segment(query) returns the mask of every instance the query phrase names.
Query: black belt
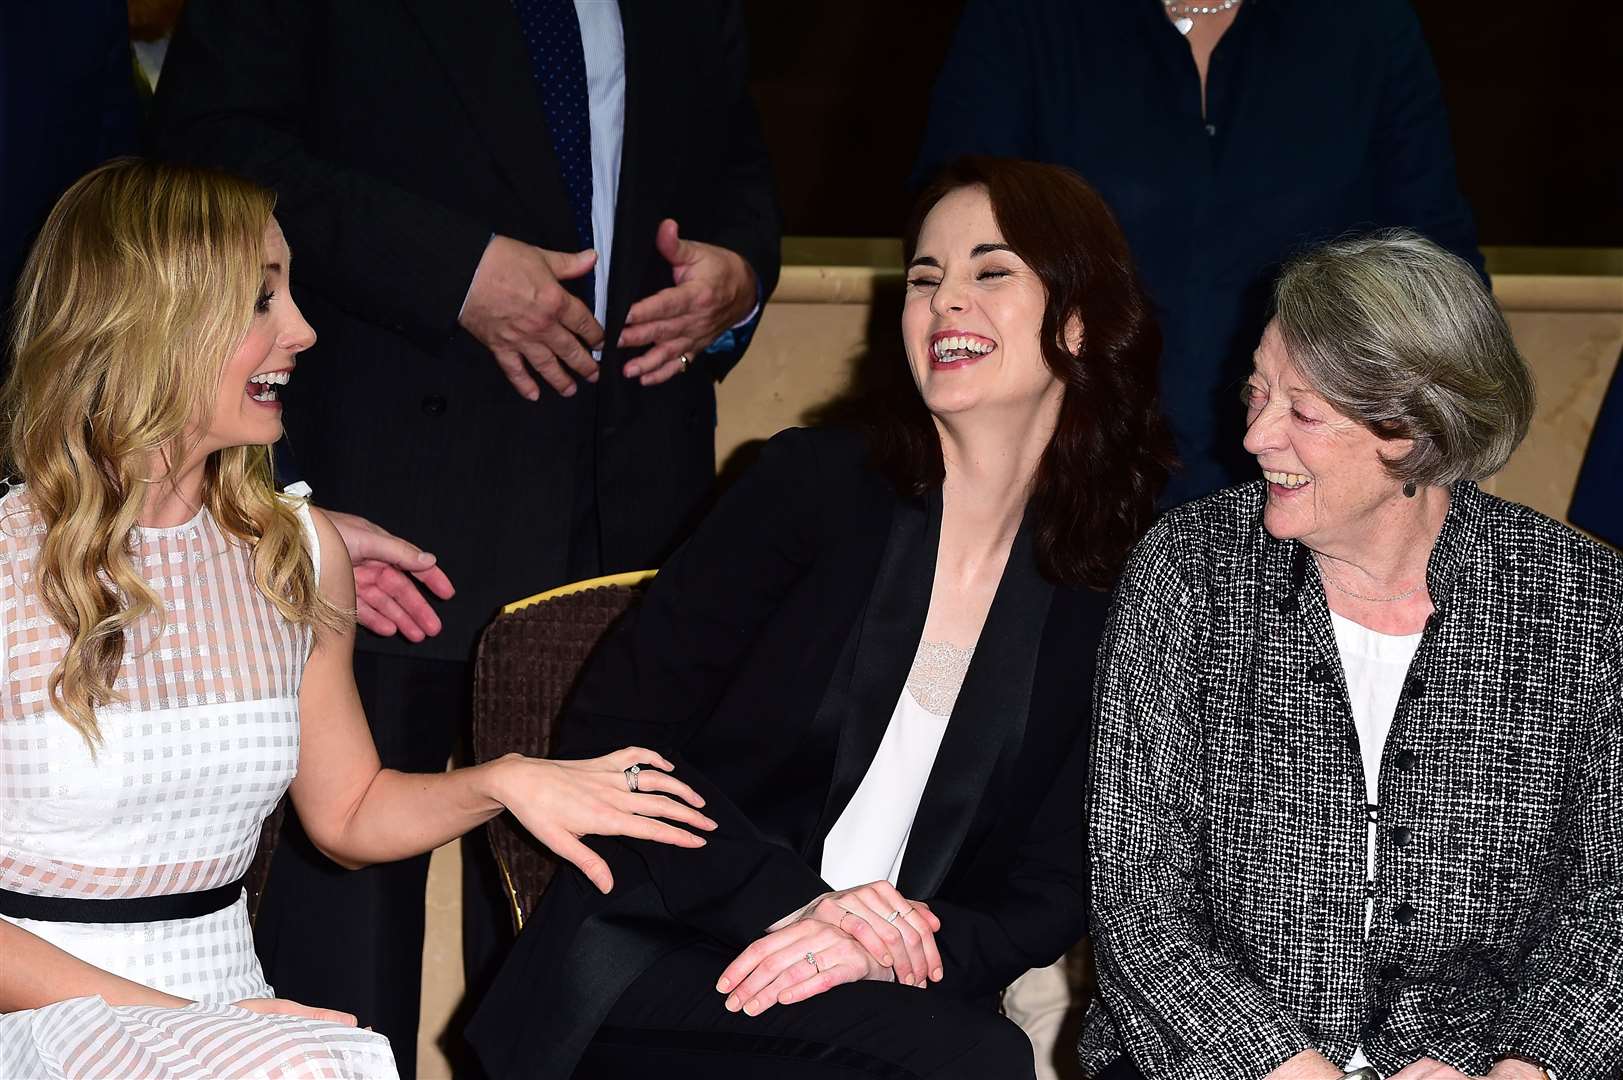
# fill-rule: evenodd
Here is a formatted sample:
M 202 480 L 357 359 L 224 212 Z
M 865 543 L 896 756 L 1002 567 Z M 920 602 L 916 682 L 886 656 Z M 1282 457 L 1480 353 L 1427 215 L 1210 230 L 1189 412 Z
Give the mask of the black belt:
M 232 906 L 242 894 L 247 880 L 245 876 L 228 884 L 196 892 L 125 898 L 91 898 L 24 894 L 0 888 L 0 914 L 12 918 L 51 922 L 82 923 L 142 923 L 202 917 Z

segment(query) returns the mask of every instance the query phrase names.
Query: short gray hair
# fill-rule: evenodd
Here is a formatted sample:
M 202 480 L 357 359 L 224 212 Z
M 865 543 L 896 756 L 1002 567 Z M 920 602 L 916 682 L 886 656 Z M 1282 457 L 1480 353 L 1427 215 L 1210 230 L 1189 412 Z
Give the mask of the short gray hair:
M 1526 434 L 1534 409 L 1534 383 L 1495 301 L 1474 270 L 1463 260 L 1411 231 L 1395 229 L 1331 242 L 1293 259 L 1284 269 L 1273 292 L 1276 324 L 1292 363 L 1311 388 L 1338 410 L 1385 439 L 1413 439 L 1413 449 L 1401 458 L 1387 460 L 1387 471 L 1396 479 L 1421 485 L 1449 485 L 1461 479 L 1481 479 L 1501 469 Z

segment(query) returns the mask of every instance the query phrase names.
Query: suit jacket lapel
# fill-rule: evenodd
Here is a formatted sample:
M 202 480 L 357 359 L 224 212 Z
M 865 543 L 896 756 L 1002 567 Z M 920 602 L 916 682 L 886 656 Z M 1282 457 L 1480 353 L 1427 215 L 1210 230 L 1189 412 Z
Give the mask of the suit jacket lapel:
M 981 803 L 991 791 L 1004 785 L 1024 739 L 1040 646 L 1055 588 L 1037 572 L 1031 524 L 1028 518 L 1017 535 L 953 711 L 913 823 L 897 886 L 905 896 L 927 900 L 939 889 L 965 841 Z
M 516 16 L 508 0 L 402 0 L 418 20 L 429 43 L 444 65 L 446 76 L 467 109 L 470 124 L 481 133 L 495 161 L 541 229 L 566 227 L 558 236 L 538 235 L 536 241 L 572 251 L 576 244 L 569 203 Z
M 809 856 L 814 866 L 820 865 L 822 843 L 862 781 L 885 733 L 922 636 L 930 601 L 940 529 L 941 496 L 938 490 L 922 501 L 906 500 L 897 505 L 876 579 L 860 625 L 853 628 L 841 667 L 850 671 L 849 683 L 837 675 L 819 710 L 819 724 L 837 724 L 840 732 L 832 782 Z

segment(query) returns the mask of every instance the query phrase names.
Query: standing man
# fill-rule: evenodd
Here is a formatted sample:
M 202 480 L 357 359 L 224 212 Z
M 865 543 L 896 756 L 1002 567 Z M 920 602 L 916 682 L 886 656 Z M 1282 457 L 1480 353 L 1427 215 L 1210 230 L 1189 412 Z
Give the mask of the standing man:
M 738 361 L 778 272 L 779 219 L 746 78 L 745 38 L 737 0 L 400 0 L 396 2 L 191 0 L 166 61 L 153 134 L 159 152 L 232 169 L 270 186 L 302 280 L 300 302 L 321 337 L 288 386 L 287 429 L 301 469 L 323 504 L 370 518 L 434 551 L 459 590 L 442 608 L 443 633 L 420 644 L 367 635 L 357 647 L 357 679 L 385 765 L 417 770 L 441 767 L 469 710 L 469 663 L 479 631 L 501 603 L 574 579 L 657 564 L 714 480 L 715 381 Z M 281 992 L 351 1010 L 391 1038 L 403 1075 L 413 1075 L 426 860 L 339 876 L 293 836 L 279 850 L 257 930 L 268 977 Z M 484 910 L 470 893 L 464 900 L 471 991 L 492 951 L 470 923 Z

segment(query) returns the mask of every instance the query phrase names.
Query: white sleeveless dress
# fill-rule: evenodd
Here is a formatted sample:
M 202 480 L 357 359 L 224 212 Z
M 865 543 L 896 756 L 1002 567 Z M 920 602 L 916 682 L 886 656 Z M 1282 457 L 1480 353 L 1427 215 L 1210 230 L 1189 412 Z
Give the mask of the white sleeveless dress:
M 115 686 L 122 700 L 96 714 L 104 740 L 95 754 L 48 702 L 47 682 L 67 643 L 35 593 L 33 569 L 45 529 L 19 485 L 0 499 L 0 888 L 24 894 L 94 898 L 129 898 L 198 891 L 228 884 L 243 875 L 253 858 L 262 824 L 288 787 L 299 760 L 299 685 L 312 642 L 310 629 L 289 624 L 254 586 L 250 548 L 220 528 L 206 509 L 178 528 L 137 530 L 136 564 L 163 602 L 163 618 L 147 617 L 130 634 Z M 396 1077 L 393 1056 L 383 1035 L 286 1016 L 261 1016 L 229 1005 L 241 999 L 274 996 L 257 962 L 244 895 L 232 906 L 202 917 L 125 925 L 9 920 L 92 965 L 196 1003 L 183 1009 L 111 1006 L 98 996 L 0 1016 L 0 1077 Z M 297 507 L 319 559 L 307 506 Z M 311 1002 L 338 1009 L 343 1002 Z

